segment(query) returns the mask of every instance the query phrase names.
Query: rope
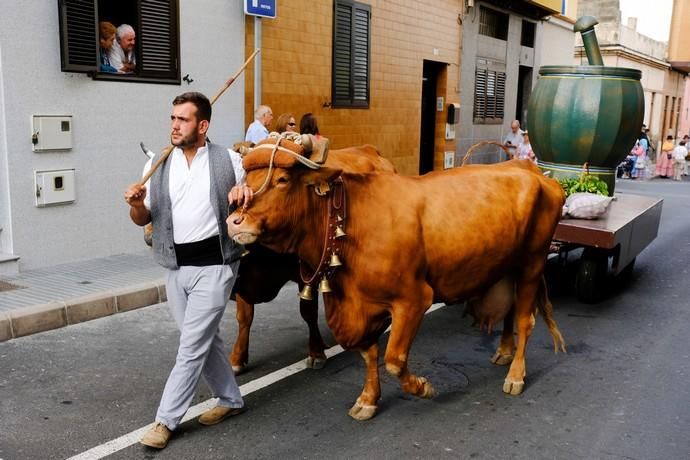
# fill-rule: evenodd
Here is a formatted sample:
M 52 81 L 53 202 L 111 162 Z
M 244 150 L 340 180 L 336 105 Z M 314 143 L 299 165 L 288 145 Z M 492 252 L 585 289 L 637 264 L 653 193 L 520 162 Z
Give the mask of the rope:
M 509 159 L 513 159 L 514 156 L 505 145 L 498 141 L 482 141 L 472 145 L 467 151 L 462 160 L 460 166 L 464 166 L 466 162 L 470 157 L 474 150 L 480 147 L 487 145 L 494 145 L 499 147 L 505 152 Z

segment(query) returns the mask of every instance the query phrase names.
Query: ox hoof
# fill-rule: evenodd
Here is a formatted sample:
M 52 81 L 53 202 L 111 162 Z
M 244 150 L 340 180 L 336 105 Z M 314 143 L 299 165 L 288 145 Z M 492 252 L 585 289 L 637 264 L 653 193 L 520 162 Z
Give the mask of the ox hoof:
M 370 419 L 376 414 L 377 410 L 377 406 L 373 405 L 362 405 L 357 403 L 349 410 L 348 414 L 356 420 L 362 421 Z
M 496 351 L 496 352 L 491 359 L 491 362 L 494 364 L 503 366 L 512 363 L 514 355 L 512 354 L 504 354 L 499 351 Z
M 419 382 L 421 386 L 421 392 L 419 393 L 419 397 L 427 399 L 433 398 L 436 394 L 435 390 L 431 383 L 424 377 L 420 377 Z
M 503 385 L 503 392 L 507 394 L 513 395 L 517 395 L 521 394 L 524 388 L 524 381 L 517 382 L 506 379 Z
M 314 369 L 318 370 L 323 368 L 324 367 L 326 363 L 326 359 L 325 358 L 309 356 L 305 359 L 305 364 L 307 368 Z
M 239 375 L 245 371 L 246 369 L 246 365 L 244 364 L 240 365 L 231 365 L 233 371 L 235 375 Z

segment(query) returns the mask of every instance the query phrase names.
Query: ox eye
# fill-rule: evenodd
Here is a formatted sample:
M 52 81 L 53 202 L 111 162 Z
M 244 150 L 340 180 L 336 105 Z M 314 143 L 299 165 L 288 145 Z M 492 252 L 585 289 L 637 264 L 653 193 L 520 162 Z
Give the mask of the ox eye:
M 287 184 L 288 182 L 288 178 L 283 176 L 282 176 L 277 178 L 277 183 L 280 184 Z

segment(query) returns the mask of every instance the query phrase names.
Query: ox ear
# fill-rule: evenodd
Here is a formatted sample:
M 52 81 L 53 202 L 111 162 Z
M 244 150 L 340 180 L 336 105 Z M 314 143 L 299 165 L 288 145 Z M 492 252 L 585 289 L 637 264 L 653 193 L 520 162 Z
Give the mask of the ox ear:
M 326 167 L 322 167 L 316 170 L 308 170 L 303 174 L 302 179 L 303 183 L 308 186 L 313 186 L 323 184 L 329 184 L 334 180 L 341 175 L 342 171 L 341 169 L 332 168 Z

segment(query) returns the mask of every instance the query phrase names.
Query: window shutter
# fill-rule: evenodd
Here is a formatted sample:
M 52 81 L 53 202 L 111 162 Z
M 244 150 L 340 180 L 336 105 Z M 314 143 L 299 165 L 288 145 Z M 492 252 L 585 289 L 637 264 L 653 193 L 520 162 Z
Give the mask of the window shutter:
M 60 25 L 61 67 L 62 71 L 75 72 L 89 72 L 96 71 L 98 67 L 98 54 L 99 50 L 97 25 L 97 2 L 93 0 L 59 0 L 58 5 L 59 9 Z
M 502 121 L 504 114 L 506 73 L 478 67 L 475 70 L 474 102 L 473 113 L 474 123 L 496 123 Z
M 140 0 L 139 9 L 140 27 L 137 39 L 140 51 L 137 56 L 137 75 L 146 78 L 158 78 L 171 79 L 180 82 L 179 57 L 179 45 L 178 41 L 179 33 L 178 0 Z
M 334 47 L 333 53 L 334 57 L 333 70 L 333 94 L 334 104 L 349 105 L 351 101 L 350 83 L 351 77 L 351 63 L 352 59 L 351 48 L 352 14 L 353 5 L 351 4 L 336 2 L 335 18 Z
M 371 11 L 370 6 L 346 0 L 336 0 L 334 4 L 333 68 L 332 96 L 334 107 L 368 107 L 369 101 L 369 83 L 370 25 Z
M 353 105 L 362 106 L 368 106 L 369 92 L 369 47 L 370 11 L 368 6 L 364 7 L 356 4 L 354 12 L 354 24 L 352 42 L 353 43 L 352 86 L 353 91 L 352 98 Z

